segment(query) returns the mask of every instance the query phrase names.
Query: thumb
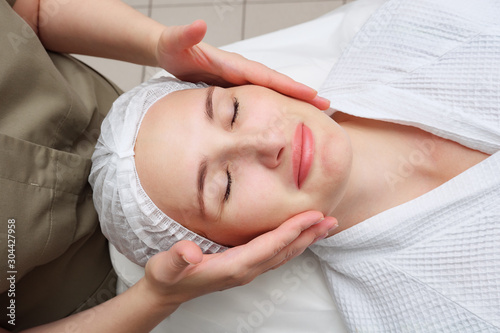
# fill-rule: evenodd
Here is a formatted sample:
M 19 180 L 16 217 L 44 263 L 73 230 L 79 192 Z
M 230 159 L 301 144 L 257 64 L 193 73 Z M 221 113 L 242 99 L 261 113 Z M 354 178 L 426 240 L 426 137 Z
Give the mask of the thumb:
M 172 268 L 182 270 L 186 267 L 190 265 L 195 265 L 201 262 L 203 258 L 203 254 L 201 250 L 198 245 L 190 241 L 184 240 L 177 243 L 170 249 L 171 255 Z
M 163 52 L 181 51 L 190 48 L 195 45 L 202 41 L 206 33 L 207 29 L 206 23 L 202 20 L 197 20 L 192 23 L 188 25 L 180 26 L 175 26 L 164 30 L 160 38 L 160 46 Z
M 202 20 L 197 20 L 195 21 L 189 25 L 185 26 L 185 28 L 184 39 L 186 43 L 185 45 L 186 47 L 190 47 L 199 43 L 203 40 L 207 31 L 207 24 Z
M 158 253 L 151 258 L 146 265 L 146 277 L 154 281 L 162 283 L 174 283 L 182 278 L 187 267 L 200 263 L 203 258 L 202 250 L 194 243 L 190 241 L 180 241 L 167 251 Z
M 180 241 L 173 246 L 168 251 L 164 251 L 156 254 L 148 261 L 145 268 L 146 270 L 146 278 L 153 283 L 165 283 L 170 284 L 180 280 L 184 277 L 184 273 L 187 267 L 200 263 L 203 258 L 203 254 L 200 248 L 195 243 L 188 241 Z

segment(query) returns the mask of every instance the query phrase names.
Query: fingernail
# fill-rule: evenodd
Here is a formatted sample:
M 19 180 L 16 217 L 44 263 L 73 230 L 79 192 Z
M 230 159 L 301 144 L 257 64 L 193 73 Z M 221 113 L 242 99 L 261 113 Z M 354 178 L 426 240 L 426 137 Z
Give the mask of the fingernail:
M 325 98 L 318 95 L 316 96 L 315 96 L 314 100 L 317 104 L 321 104 L 329 107 L 331 103 L 330 100 Z
M 311 225 L 315 225 L 323 221 L 325 218 L 324 217 L 320 219 L 313 224 Z
M 188 260 L 186 259 L 184 255 L 182 255 L 182 259 L 187 263 L 191 265 L 193 265 L 193 263 L 192 263 Z
M 326 103 L 330 103 L 330 100 L 326 98 L 319 96 L 317 96 L 319 100 L 320 100 Z
M 333 219 L 333 225 L 329 228 L 329 232 L 337 228 L 338 226 L 338 221 L 335 219 Z
M 328 233 L 324 233 L 326 234 L 320 236 L 315 239 L 312 243 L 313 244 L 327 237 L 328 235 Z

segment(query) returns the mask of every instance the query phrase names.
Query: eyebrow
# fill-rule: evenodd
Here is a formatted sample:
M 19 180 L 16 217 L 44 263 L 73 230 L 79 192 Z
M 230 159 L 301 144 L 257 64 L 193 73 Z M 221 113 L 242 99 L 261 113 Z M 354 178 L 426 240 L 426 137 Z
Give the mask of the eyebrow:
M 201 215 L 204 219 L 205 215 L 204 194 L 203 196 L 204 190 L 205 180 L 207 173 L 208 162 L 206 157 L 204 157 L 201 162 L 199 167 L 198 176 L 198 201 Z
M 204 190 L 204 189 L 208 166 L 208 159 L 204 156 L 201 161 L 198 170 L 197 185 L 197 194 L 200 213 L 203 218 L 205 218 Z M 210 121 L 213 121 L 213 93 L 215 88 L 216 87 L 212 86 L 207 89 L 207 92 L 205 106 L 205 113 Z
M 215 87 L 216 86 L 212 86 L 207 89 L 207 93 L 205 107 L 205 112 L 209 119 L 210 120 L 212 121 L 213 119 L 213 94 Z

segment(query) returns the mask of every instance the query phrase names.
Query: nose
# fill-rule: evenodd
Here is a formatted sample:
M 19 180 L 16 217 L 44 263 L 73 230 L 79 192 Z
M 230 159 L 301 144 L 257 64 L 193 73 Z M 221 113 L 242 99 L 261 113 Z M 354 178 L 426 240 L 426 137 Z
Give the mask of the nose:
M 232 144 L 230 144 L 230 154 L 235 158 L 246 160 L 254 160 L 268 168 L 276 168 L 281 164 L 283 156 L 283 152 L 286 145 L 285 137 L 279 129 L 267 128 L 261 131 L 236 135 L 233 132 Z

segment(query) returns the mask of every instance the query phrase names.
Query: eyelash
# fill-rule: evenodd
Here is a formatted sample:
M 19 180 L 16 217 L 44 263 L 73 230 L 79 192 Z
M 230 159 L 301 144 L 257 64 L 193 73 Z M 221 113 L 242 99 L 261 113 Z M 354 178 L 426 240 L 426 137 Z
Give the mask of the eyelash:
M 231 174 L 227 168 L 226 172 L 227 176 L 227 184 L 226 191 L 224 197 L 224 203 L 228 200 L 231 190 L 232 179 Z M 234 98 L 234 104 L 233 102 L 234 108 L 234 112 L 233 116 L 231 120 L 231 128 L 232 128 L 238 116 L 239 112 L 239 102 L 237 98 Z
M 228 182 L 227 183 L 226 191 L 224 197 L 224 201 L 225 203 L 228 199 L 230 194 L 232 181 L 231 175 L 229 171 L 229 169 L 226 170 Z
M 231 122 L 231 128 L 232 128 L 238 116 L 239 112 L 239 102 L 237 98 L 234 98 L 234 104 L 233 102 L 234 108 L 234 113 Z

